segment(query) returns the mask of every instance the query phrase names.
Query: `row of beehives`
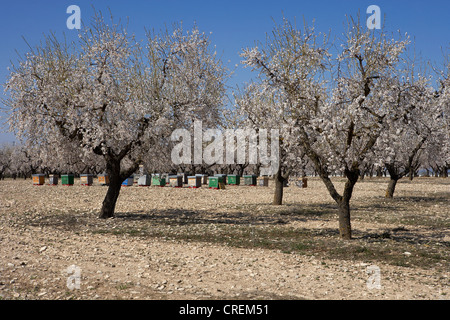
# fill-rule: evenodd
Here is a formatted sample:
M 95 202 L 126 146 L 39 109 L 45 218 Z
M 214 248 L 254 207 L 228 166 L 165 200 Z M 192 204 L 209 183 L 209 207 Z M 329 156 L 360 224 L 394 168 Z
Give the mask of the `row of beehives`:
M 167 174 L 158 174 L 144 175 L 137 175 L 128 178 L 123 181 L 122 186 L 131 186 L 135 185 L 142 186 L 156 186 L 163 187 L 168 186 L 178 188 L 186 187 L 195 188 L 199 188 L 203 185 L 207 185 L 209 188 L 218 189 L 223 189 L 227 185 L 268 186 L 268 177 L 259 177 L 256 175 L 246 175 L 242 176 L 234 175 L 217 174 L 213 176 L 198 174 L 191 176 L 184 174 L 171 175 Z M 80 177 L 80 184 L 87 186 L 93 185 L 94 174 L 82 174 Z M 61 175 L 61 185 L 74 185 L 74 175 L 70 174 Z M 41 174 L 33 175 L 33 185 L 45 185 L 45 175 Z M 98 175 L 98 183 L 102 185 L 109 185 L 109 180 L 106 174 Z M 49 175 L 49 185 L 58 185 L 58 176 L 54 175 Z

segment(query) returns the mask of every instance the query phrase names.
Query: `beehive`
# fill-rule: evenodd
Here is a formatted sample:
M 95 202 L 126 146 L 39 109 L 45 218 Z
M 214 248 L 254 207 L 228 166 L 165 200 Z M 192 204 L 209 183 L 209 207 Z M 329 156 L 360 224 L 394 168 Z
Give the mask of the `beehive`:
M 184 184 L 188 184 L 188 176 L 190 176 L 186 173 L 178 173 L 177 175 L 182 177 L 182 183 Z
M 45 175 L 41 174 L 34 174 L 33 176 L 32 174 L 33 184 L 34 185 L 44 185 L 45 181 Z
M 138 180 L 138 182 L 137 180 L 138 186 L 150 186 L 151 184 L 151 179 L 149 175 L 141 175 Z
M 201 183 L 204 184 L 208 184 L 208 176 L 204 174 L 198 174 L 194 175 L 197 176 L 201 177 Z
M 302 188 L 307 188 L 308 179 L 305 177 L 303 177 L 302 180 Z
M 134 181 L 134 178 L 132 177 L 130 177 L 126 179 L 122 182 L 122 186 L 128 187 L 133 185 Z
M 216 174 L 213 176 L 222 177 L 223 179 L 222 183 L 223 182 L 225 185 L 226 183 L 227 175 L 225 174 Z
M 240 176 L 236 175 L 228 175 L 227 178 L 227 183 L 230 185 L 239 185 L 240 183 Z
M 72 174 L 64 174 L 66 175 L 61 175 L 61 184 L 65 186 L 70 186 L 74 185 L 74 175 Z
M 171 175 L 168 177 L 169 181 L 169 186 L 172 187 L 179 188 L 183 187 L 183 176 L 179 175 Z
M 200 188 L 201 186 L 202 181 L 202 177 L 198 176 L 189 176 L 188 179 L 188 186 L 191 188 Z
M 268 187 L 269 179 L 268 177 L 259 177 L 258 180 L 258 185 L 264 187 Z
M 242 176 L 244 177 L 244 184 L 248 186 L 256 186 L 257 182 L 257 176 L 255 175 L 246 175 Z
M 91 174 L 81 174 L 80 177 L 80 181 L 81 185 L 86 186 L 92 186 L 93 182 L 93 175 Z
M 218 189 L 223 185 L 224 187 L 224 179 L 223 177 L 213 176 L 214 177 L 209 177 L 209 188 Z
M 109 179 L 108 175 L 104 174 L 98 176 L 98 180 L 99 184 L 101 184 L 103 186 L 109 185 Z
M 53 185 L 54 186 L 58 185 L 58 176 L 56 175 L 49 175 L 49 185 Z
M 153 174 L 152 176 L 151 185 L 155 186 L 164 187 L 166 185 L 166 181 L 164 177 L 163 179 L 160 174 Z

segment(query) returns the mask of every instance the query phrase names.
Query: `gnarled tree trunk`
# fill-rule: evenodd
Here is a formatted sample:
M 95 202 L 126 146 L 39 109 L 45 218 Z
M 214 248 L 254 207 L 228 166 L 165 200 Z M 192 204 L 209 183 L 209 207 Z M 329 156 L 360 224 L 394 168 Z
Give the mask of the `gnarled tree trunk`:
M 355 164 L 355 168 L 351 170 L 345 170 L 345 175 L 347 178 L 344 189 L 343 196 L 339 199 L 338 203 L 339 211 L 339 227 L 340 237 L 345 240 L 351 240 L 352 238 L 351 220 L 350 211 L 350 201 L 355 185 L 358 180 L 360 173 Z
M 400 179 L 409 172 L 406 170 L 399 173 L 395 166 L 387 163 L 386 167 L 388 171 L 390 176 L 390 180 L 387 188 L 385 197 L 388 198 L 393 198 L 397 182 Z
M 125 171 L 121 171 L 121 162 L 118 158 L 114 158 L 108 157 L 106 163 L 106 172 L 109 178 L 109 184 L 107 192 L 103 202 L 99 218 L 104 219 L 113 218 L 114 216 L 116 204 L 121 190 L 122 182 L 137 170 L 139 164 L 136 164 L 132 167 Z
M 283 192 L 285 181 L 286 180 L 280 170 L 279 169 L 277 173 L 275 176 L 275 189 L 274 196 L 273 205 L 282 205 L 283 193 Z
M 350 211 L 350 205 L 349 200 L 345 201 L 343 198 L 342 201 L 338 203 L 339 217 L 338 215 L 339 223 L 339 229 L 340 237 L 345 240 L 351 240 L 352 238 L 351 220 Z
M 388 186 L 388 187 L 386 191 L 386 198 L 393 198 L 397 182 L 398 182 L 398 178 L 396 176 L 395 178 L 391 176 Z
M 106 172 L 108 176 L 109 180 L 109 184 L 107 192 L 103 202 L 99 218 L 106 219 L 114 217 L 115 208 L 117 200 L 119 196 L 122 182 L 120 175 L 120 159 L 119 161 L 111 159 L 108 159 L 106 166 Z

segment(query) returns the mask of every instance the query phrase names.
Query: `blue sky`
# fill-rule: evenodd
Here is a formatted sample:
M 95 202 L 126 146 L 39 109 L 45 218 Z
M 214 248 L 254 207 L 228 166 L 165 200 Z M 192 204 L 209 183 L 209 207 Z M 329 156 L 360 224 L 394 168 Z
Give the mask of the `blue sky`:
M 17 57 L 16 50 L 20 53 L 25 53 L 29 50 L 22 37 L 26 38 L 31 45 L 37 45 L 44 35 L 53 32 L 58 35 L 65 33 L 68 38 L 76 36 L 76 31 L 67 29 L 66 21 L 69 16 L 65 11 L 69 5 L 78 5 L 81 9 L 81 17 L 84 23 L 88 23 L 93 13 L 92 5 L 106 15 L 109 8 L 115 19 L 129 20 L 129 31 L 142 38 L 144 34 L 144 28 L 158 30 L 173 23 L 182 21 L 184 26 L 190 28 L 195 22 L 200 30 L 208 33 L 212 32 L 211 39 L 225 63 L 232 69 L 238 64 L 235 74 L 228 84 L 232 87 L 242 84 L 256 75 L 241 66 L 239 54 L 243 48 L 252 46 L 258 40 L 264 40 L 265 34 L 271 31 L 274 25 L 273 19 L 279 23 L 283 16 L 291 20 L 295 19 L 302 25 L 303 17 L 309 24 L 314 18 L 317 31 L 327 32 L 331 30 L 333 36 L 337 36 L 342 32 L 346 14 L 356 16 L 359 11 L 364 22 L 369 16 L 366 12 L 368 5 L 379 5 L 387 31 L 407 33 L 415 38 L 417 52 L 424 58 L 438 64 L 443 62 L 442 48 L 446 49 L 448 55 L 450 44 L 450 2 L 445 0 L 411 1 L 352 0 L 342 1 L 330 0 L 302 1 L 280 0 L 276 1 L 258 0 L 229 1 L 183 0 L 129 0 L 125 1 L 51 0 L 27 1 L 21 0 L 9 1 L 3 0 L 0 15 L 0 84 L 5 83 L 8 72 L 7 68 Z M 0 144 L 14 140 L 12 134 L 2 132 L 7 129 L 0 124 Z M 4 114 L 0 114 L 0 123 L 4 123 Z

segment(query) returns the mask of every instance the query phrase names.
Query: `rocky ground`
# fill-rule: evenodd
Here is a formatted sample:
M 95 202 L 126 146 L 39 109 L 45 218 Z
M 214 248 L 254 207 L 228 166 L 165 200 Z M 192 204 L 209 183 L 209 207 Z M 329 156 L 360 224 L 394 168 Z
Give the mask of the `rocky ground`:
M 114 220 L 99 220 L 97 216 L 107 188 L 96 184 L 90 187 L 81 186 L 76 179 L 74 186 L 33 186 L 31 180 L 0 180 L 0 299 L 126 299 L 176 300 L 222 299 L 449 299 L 450 199 L 450 180 L 441 178 L 417 178 L 412 182 L 405 180 L 398 184 L 395 198 L 391 200 L 383 198 L 387 180 L 383 178 L 366 179 L 357 184 L 352 202 L 352 224 L 355 240 L 343 241 L 338 238 L 336 208 L 320 180 L 310 177 L 306 190 L 293 186 L 285 189 L 284 205 L 280 207 L 270 205 L 273 195 L 272 187 L 227 186 L 225 190 L 130 187 L 122 188 Z M 335 182 L 342 191 L 343 180 L 336 177 Z

